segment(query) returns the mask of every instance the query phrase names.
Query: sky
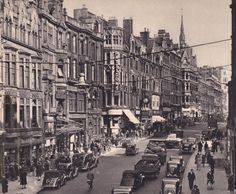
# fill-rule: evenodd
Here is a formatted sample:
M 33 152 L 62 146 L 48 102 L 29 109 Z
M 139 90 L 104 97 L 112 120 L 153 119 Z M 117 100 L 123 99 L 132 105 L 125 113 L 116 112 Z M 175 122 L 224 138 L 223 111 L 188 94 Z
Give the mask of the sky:
M 183 13 L 183 19 L 186 43 L 190 46 L 220 40 L 229 39 L 231 36 L 231 10 L 229 7 L 231 0 L 64 0 L 64 6 L 67 10 L 68 15 L 73 16 L 73 9 L 82 8 L 83 4 L 87 7 L 89 11 L 99 16 L 103 16 L 106 20 L 112 17 L 116 17 L 119 22 L 119 26 L 122 27 L 123 18 L 132 18 L 133 22 L 134 34 L 137 35 L 146 28 L 148 28 L 152 37 L 157 33 L 159 29 L 164 29 L 168 32 L 175 43 L 179 43 L 179 38 L 181 19 L 181 13 Z M 231 41 L 199 47 L 195 47 L 193 51 L 197 56 L 198 66 L 208 65 L 209 66 L 222 66 L 231 64 Z

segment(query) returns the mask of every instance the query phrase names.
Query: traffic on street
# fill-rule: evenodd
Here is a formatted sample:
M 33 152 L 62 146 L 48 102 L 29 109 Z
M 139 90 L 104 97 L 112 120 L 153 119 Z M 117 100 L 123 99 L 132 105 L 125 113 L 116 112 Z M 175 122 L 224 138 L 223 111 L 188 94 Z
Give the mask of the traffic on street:
M 66 182 L 65 186 L 55 190 L 53 189 L 45 189 L 39 192 L 39 194 L 54 193 L 62 193 L 60 194 L 69 193 L 79 193 L 83 194 L 90 193 L 99 194 L 110 193 L 114 190 L 119 188 L 122 178 L 124 172 L 127 171 L 131 172 L 135 170 L 140 171 L 141 170 L 135 169 L 135 165 L 140 161 L 142 161 L 142 156 L 146 155 L 156 155 L 154 154 L 147 153 L 146 149 L 147 149 L 149 142 L 153 142 L 155 140 L 161 140 L 158 138 L 147 137 L 142 139 L 136 140 L 134 149 L 138 147 L 138 153 L 132 154 L 131 155 L 126 153 L 126 148 L 122 148 L 121 144 L 111 153 L 106 156 L 99 157 L 99 161 L 98 166 L 90 170 L 94 175 L 94 179 L 93 188 L 89 189 L 87 182 L 87 171 L 83 172 L 79 172 L 78 176 L 71 180 Z M 181 180 L 184 169 L 192 153 L 180 155 L 180 150 L 177 146 L 177 148 L 170 148 L 166 150 L 167 155 L 165 161 L 162 166 L 161 162 L 158 167 L 159 169 L 157 176 L 151 177 L 147 176 L 143 170 L 141 173 L 144 177 L 143 183 L 136 188 L 135 188 L 134 192 L 138 194 L 147 193 L 160 193 L 162 186 L 162 179 L 167 177 L 168 172 L 167 163 L 169 162 L 172 156 L 172 164 L 177 159 L 173 159 L 173 156 L 183 157 L 181 168 L 180 175 L 182 176 L 177 177 Z M 183 131 L 183 139 L 193 137 L 197 134 L 201 134 L 201 129 L 207 128 L 206 124 L 201 124 L 191 127 L 185 128 Z M 163 140 L 168 138 L 161 138 Z M 143 166 L 141 169 L 144 170 Z M 144 161 L 147 162 L 148 160 Z

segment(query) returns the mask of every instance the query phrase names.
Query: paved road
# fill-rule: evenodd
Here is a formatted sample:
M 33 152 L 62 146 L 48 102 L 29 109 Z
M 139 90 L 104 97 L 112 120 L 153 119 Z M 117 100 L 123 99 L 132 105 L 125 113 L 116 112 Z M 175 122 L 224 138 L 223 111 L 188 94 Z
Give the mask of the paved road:
M 62 187 L 58 190 L 45 190 L 40 192 L 40 194 L 48 194 L 46 193 L 55 194 L 88 194 L 86 193 L 93 194 L 107 194 L 111 193 L 112 187 L 119 184 L 122 176 L 122 172 L 127 169 L 133 169 L 135 164 L 141 157 L 148 141 L 149 140 L 142 140 L 137 143 L 137 145 L 140 149 L 140 153 L 135 156 L 124 156 L 124 149 L 118 149 L 107 156 L 100 158 L 99 162 L 99 166 L 93 170 L 95 177 L 94 187 L 92 191 L 88 191 L 88 186 L 86 182 L 86 173 L 80 173 L 78 177 L 75 179 L 67 182 L 65 186 Z M 166 166 L 163 166 L 161 169 L 160 175 L 158 179 L 148 180 L 145 185 L 135 192 L 135 194 L 144 194 L 142 193 L 151 194 L 159 194 L 160 189 L 161 185 L 161 181 L 165 174 Z M 192 136 L 197 133 L 201 133 L 201 132 L 207 125 L 198 125 L 194 127 L 184 128 L 184 137 Z M 178 154 L 177 150 L 168 150 L 168 156 L 175 154 Z M 187 163 L 191 155 L 184 155 L 185 164 Z

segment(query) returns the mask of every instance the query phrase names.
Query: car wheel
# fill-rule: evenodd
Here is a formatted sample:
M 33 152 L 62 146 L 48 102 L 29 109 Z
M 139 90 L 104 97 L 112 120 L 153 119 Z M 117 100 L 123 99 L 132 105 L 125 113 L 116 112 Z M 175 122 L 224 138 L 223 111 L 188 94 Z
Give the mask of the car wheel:
M 55 188 L 59 189 L 61 187 L 61 183 L 59 181 L 57 184 L 57 187 Z

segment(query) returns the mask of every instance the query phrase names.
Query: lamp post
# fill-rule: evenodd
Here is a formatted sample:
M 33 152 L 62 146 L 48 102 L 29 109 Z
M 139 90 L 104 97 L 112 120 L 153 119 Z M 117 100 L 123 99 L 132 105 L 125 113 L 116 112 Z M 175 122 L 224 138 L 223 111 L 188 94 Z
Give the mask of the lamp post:
M 86 152 L 88 149 L 88 131 L 87 131 L 89 126 L 88 123 L 88 109 L 89 111 L 88 103 L 89 105 L 88 98 L 88 90 L 89 86 L 85 81 L 85 75 L 84 73 L 80 73 L 79 76 L 79 83 L 76 85 L 79 89 L 84 90 L 85 96 L 85 124 L 84 136 L 83 143 L 84 151 Z

